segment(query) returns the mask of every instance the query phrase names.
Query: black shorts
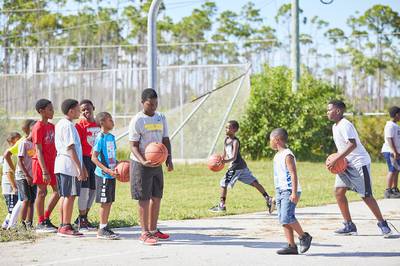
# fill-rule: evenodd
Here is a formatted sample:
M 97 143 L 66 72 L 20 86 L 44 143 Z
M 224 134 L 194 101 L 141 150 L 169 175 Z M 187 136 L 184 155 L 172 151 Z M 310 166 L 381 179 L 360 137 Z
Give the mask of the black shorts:
M 37 188 L 37 186 L 35 185 L 29 185 L 26 179 L 21 179 L 23 180 L 16 180 L 16 182 L 18 190 L 20 200 L 34 202 L 36 198 Z
M 58 173 L 56 175 L 58 190 L 59 195 L 62 197 L 78 196 L 80 195 L 81 181 L 79 181 L 77 177 L 72 176 Z
M 164 187 L 162 166 L 156 167 L 146 167 L 137 161 L 131 160 L 130 171 L 131 193 L 132 198 L 136 200 L 148 200 L 154 197 L 158 198 L 162 198 L 163 194 L 163 185 Z
M 96 189 L 96 184 L 95 171 L 96 165 L 92 162 L 91 157 L 85 156 L 83 156 L 83 163 L 88 172 L 88 176 L 87 180 L 83 181 L 82 180 L 81 187 L 84 188 L 88 188 L 94 190 Z
M 96 203 L 111 203 L 115 201 L 115 196 L 116 182 L 115 178 L 109 179 L 103 178 L 99 176 L 96 175 Z
M 4 194 L 5 201 L 7 208 L 8 213 L 11 214 L 14 207 L 18 200 L 18 195 L 14 194 Z

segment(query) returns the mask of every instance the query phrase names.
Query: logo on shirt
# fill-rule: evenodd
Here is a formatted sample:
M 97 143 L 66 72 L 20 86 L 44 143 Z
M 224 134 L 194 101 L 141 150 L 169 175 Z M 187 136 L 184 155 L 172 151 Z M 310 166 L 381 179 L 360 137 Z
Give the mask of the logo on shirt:
M 115 150 L 114 142 L 110 141 L 107 141 L 106 143 L 107 155 L 109 163 L 109 167 L 110 169 L 114 169 L 116 165 Z
M 27 154 L 29 157 L 33 157 L 36 153 L 36 150 L 33 148 L 27 150 Z
M 87 143 L 92 147 L 94 146 L 97 135 L 100 131 L 100 128 L 98 127 L 88 127 L 87 130 Z
M 47 144 L 53 144 L 55 140 L 55 132 L 52 130 L 50 130 L 46 132 L 46 135 L 44 139 L 44 143 Z
M 144 127 L 147 131 L 163 131 L 163 124 L 145 124 Z

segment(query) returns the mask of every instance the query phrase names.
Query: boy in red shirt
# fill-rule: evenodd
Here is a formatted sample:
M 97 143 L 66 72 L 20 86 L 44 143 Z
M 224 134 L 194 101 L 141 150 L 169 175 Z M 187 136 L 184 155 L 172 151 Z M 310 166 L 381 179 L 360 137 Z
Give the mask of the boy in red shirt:
M 41 99 L 37 101 L 35 108 L 37 112 L 41 115 L 41 119 L 32 127 L 32 141 L 36 149 L 36 153 L 32 158 L 32 165 L 33 183 L 36 184 L 38 189 L 36 201 L 36 208 L 38 216 L 38 224 L 36 228 L 36 232 L 57 232 L 57 227 L 50 222 L 50 216 L 59 199 L 58 191 L 54 169 L 56 155 L 55 140 L 55 126 L 47 120 L 53 119 L 54 111 L 51 101 L 45 99 Z M 46 210 L 44 210 L 45 198 L 47 194 L 47 185 L 51 186 L 53 191 Z

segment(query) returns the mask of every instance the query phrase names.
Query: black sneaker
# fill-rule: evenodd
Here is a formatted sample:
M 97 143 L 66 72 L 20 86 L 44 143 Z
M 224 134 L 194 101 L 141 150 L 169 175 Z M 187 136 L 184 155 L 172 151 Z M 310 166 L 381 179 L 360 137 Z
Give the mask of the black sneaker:
M 53 224 L 52 224 L 50 219 L 48 217 L 44 222 L 46 225 L 47 226 L 50 228 L 52 228 L 56 230 L 59 228 L 57 227 Z
M 296 245 L 294 246 L 292 246 L 288 245 L 288 246 L 277 251 L 276 253 L 280 255 L 296 255 L 298 254 L 298 250 Z
M 305 253 L 310 248 L 312 240 L 312 236 L 308 234 L 310 233 L 305 232 L 303 236 L 299 238 L 300 244 L 300 253 Z
M 388 225 L 387 221 L 385 220 L 381 222 L 376 223 L 381 230 L 382 234 L 384 237 L 385 238 L 391 238 L 389 237 L 393 234 L 392 231 Z
M 95 230 L 96 229 L 96 225 L 95 227 L 86 217 L 86 223 L 89 230 Z
M 220 204 L 217 205 L 209 209 L 209 211 L 214 212 L 224 212 L 226 211 L 226 207 L 225 206 L 221 207 Z
M 46 223 L 46 220 L 42 222 L 37 225 L 35 230 L 36 230 L 37 233 L 57 233 L 57 227 L 55 227 L 55 228 L 51 226 Z
M 390 188 L 386 188 L 388 189 L 385 189 L 384 193 L 384 197 L 385 199 L 389 199 L 392 198 L 392 190 Z
M 270 215 L 273 212 L 276 206 L 276 203 L 274 199 L 272 198 L 274 197 L 269 197 L 269 195 L 266 199 L 267 208 Z
M 114 240 L 119 239 L 119 234 L 114 233 L 107 225 L 105 228 L 101 229 L 99 229 L 97 234 L 97 238 L 102 239 L 110 240 Z
M 344 228 L 339 229 L 334 232 L 335 234 L 340 235 L 357 235 L 357 229 L 354 223 L 352 222 L 344 222 Z
M 81 219 L 80 217 L 79 227 L 78 227 L 80 231 L 85 231 L 85 232 L 89 231 L 87 220 L 87 219 L 82 217 Z
M 398 188 L 396 187 L 397 188 L 393 188 L 391 189 L 392 195 L 391 193 L 391 198 L 400 198 L 400 192 Z

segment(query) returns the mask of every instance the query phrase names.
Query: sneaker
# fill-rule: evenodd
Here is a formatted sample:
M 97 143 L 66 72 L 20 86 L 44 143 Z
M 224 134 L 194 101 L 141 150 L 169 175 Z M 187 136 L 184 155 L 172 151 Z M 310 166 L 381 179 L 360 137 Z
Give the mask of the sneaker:
M 400 198 L 400 192 L 398 188 L 396 187 L 397 188 L 393 188 L 391 189 L 392 193 L 392 198 Z
M 86 219 L 86 223 L 89 230 L 95 230 L 98 228 L 95 226 L 86 218 L 85 221 Z
M 48 218 L 44 220 L 44 222 L 46 225 L 47 226 L 50 228 L 53 228 L 57 230 L 59 228 L 57 227 L 53 224 L 52 224 L 50 219 Z
M 296 255 L 298 254 L 298 250 L 296 245 L 294 246 L 292 246 L 288 245 L 288 246 L 277 251 L 276 253 L 280 255 Z
M 274 199 L 272 198 L 274 197 L 267 197 L 266 200 L 267 208 L 270 215 L 274 210 L 276 206 L 276 203 Z
M 53 227 L 47 224 L 46 221 L 44 221 L 40 223 L 36 226 L 36 232 L 41 233 L 56 233 L 58 228 L 57 227 Z
M 79 225 L 78 227 L 80 231 L 85 231 L 85 232 L 89 231 L 88 223 L 86 218 L 80 218 Z
M 144 232 L 146 233 L 142 233 L 139 239 L 139 241 L 146 245 L 157 245 L 158 243 L 158 239 L 151 234 L 150 232 Z
M 79 237 L 83 236 L 83 234 L 76 230 L 75 231 L 71 224 L 66 224 L 59 228 L 57 234 L 58 236 L 67 237 Z
M 6 230 L 8 228 L 9 220 L 5 220 L 2 225 L 2 229 Z
M 335 234 L 340 235 L 357 235 L 357 229 L 354 223 L 352 222 L 344 222 L 344 228 L 339 229 L 334 232 Z
M 165 240 L 169 239 L 170 235 L 168 234 L 162 233 L 158 228 L 156 232 L 152 234 L 153 236 L 160 240 Z
M 299 238 L 300 244 L 300 253 L 305 253 L 310 248 L 312 240 L 312 236 L 308 234 L 310 233 L 305 232 L 303 236 Z
M 382 234 L 384 237 L 385 238 L 389 238 L 392 234 L 392 230 L 390 229 L 386 220 L 385 220 L 381 222 L 376 223 L 381 230 Z
M 224 212 L 226 211 L 226 207 L 225 206 L 221 207 L 220 204 L 217 205 L 209 209 L 209 211 L 214 212 Z
M 25 226 L 27 230 L 33 230 L 34 229 L 33 225 L 31 221 L 25 221 Z
M 102 239 L 111 240 L 115 240 L 120 238 L 119 234 L 115 233 L 107 226 L 105 228 L 99 229 L 97 234 L 97 238 Z
M 388 189 L 385 189 L 384 193 L 384 197 L 385 199 L 389 199 L 392 198 L 393 194 L 391 189 L 390 188 L 386 188 Z

